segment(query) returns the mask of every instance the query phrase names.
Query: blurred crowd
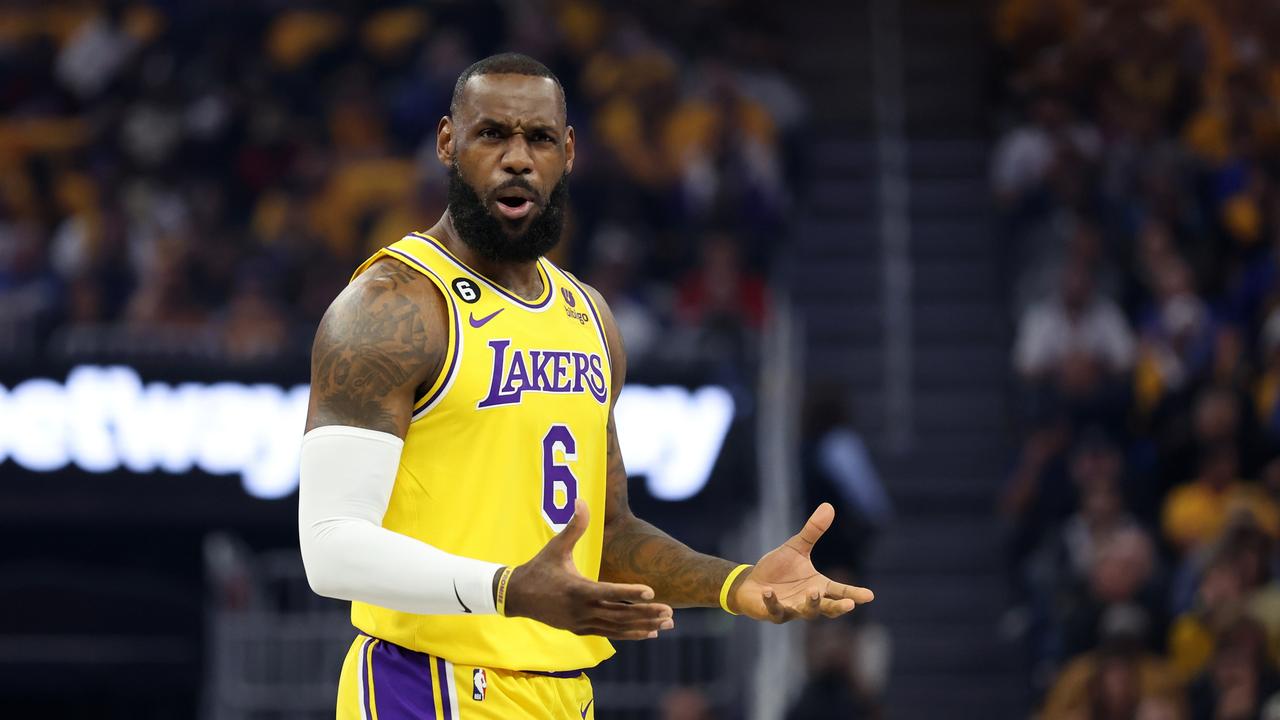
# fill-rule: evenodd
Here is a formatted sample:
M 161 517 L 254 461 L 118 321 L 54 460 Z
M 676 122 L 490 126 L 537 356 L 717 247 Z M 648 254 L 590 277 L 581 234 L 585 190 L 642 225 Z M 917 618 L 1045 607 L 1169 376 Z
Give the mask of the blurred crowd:
M 995 18 L 1001 136 L 992 156 L 991 181 L 1000 209 L 1016 330 L 1013 352 L 1020 443 L 1001 508 L 1010 530 L 1008 568 L 1014 602 L 1003 628 L 1024 643 L 1043 719 L 1223 720 L 1280 717 L 1280 288 L 1280 4 L 1249 0 L 1002 0 Z
M 796 162 L 789 149 L 806 118 L 805 102 L 784 75 L 783 48 L 769 35 L 771 6 L 730 13 L 725 2 L 658 3 L 626 8 L 593 0 L 518 2 L 152 2 L 15 0 L 0 7 L 0 353 L 48 354 L 111 351 L 196 353 L 221 360 L 252 361 L 305 352 L 318 317 L 362 259 L 409 231 L 430 227 L 442 212 L 447 178 L 434 155 L 434 133 L 460 70 L 486 54 L 510 49 L 527 53 L 549 65 L 564 83 L 578 145 L 569 227 L 554 259 L 597 286 L 610 300 L 634 359 L 687 364 L 748 357 L 767 305 L 762 269 L 769 249 L 783 238 Z

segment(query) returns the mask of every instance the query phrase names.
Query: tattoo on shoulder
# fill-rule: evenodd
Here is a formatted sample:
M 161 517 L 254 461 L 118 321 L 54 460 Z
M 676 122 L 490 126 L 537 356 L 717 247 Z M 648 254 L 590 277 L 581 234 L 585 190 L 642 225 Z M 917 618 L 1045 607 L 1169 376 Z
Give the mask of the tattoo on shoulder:
M 317 334 L 312 361 L 312 409 L 307 428 L 342 423 L 400 435 L 408 420 L 394 395 L 401 393 L 433 364 L 428 345 L 426 315 L 429 310 L 416 293 L 408 290 L 410 283 L 429 282 L 415 271 L 399 262 L 387 259 L 371 267 L 358 285 L 337 300 L 323 319 Z

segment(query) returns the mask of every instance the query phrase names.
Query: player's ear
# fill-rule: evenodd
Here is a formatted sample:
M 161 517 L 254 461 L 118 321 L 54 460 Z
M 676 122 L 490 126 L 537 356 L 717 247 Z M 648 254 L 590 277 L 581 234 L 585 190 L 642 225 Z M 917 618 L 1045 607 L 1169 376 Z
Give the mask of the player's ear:
M 452 166 L 455 155 L 455 142 L 453 124 L 450 116 L 443 116 L 439 122 L 437 129 L 437 158 L 447 168 Z
M 566 130 L 565 141 L 565 153 L 566 159 L 565 174 L 571 173 L 575 156 L 575 136 L 573 126 L 568 126 Z

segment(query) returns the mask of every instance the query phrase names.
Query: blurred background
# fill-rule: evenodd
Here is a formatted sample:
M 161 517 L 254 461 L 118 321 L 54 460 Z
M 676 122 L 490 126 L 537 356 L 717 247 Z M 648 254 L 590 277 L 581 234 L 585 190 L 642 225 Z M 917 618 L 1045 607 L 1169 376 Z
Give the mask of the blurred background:
M 305 2 L 301 0 L 82 2 L 10 0 L 0 7 L 0 709 L 3 717 L 275 719 L 331 717 L 339 663 L 352 634 L 343 606 L 308 592 L 296 550 L 296 466 L 311 336 L 320 315 L 361 259 L 442 213 L 446 176 L 434 157 L 434 131 L 460 70 L 487 54 L 514 49 L 541 59 L 561 77 L 579 144 L 567 234 L 553 258 L 600 289 L 612 305 L 631 354 L 630 386 L 617 410 L 636 511 L 698 548 L 749 561 L 788 536 L 817 501 L 834 502 L 838 521 L 815 552 L 820 570 L 875 588 L 878 600 L 843 621 L 768 628 L 713 611 L 681 610 L 678 631 L 654 643 L 628 644 L 592 675 L 601 719 L 993 718 L 1207 720 L 1280 719 L 1280 54 L 1280 4 L 1255 0 L 859 0 L 755 1 Z

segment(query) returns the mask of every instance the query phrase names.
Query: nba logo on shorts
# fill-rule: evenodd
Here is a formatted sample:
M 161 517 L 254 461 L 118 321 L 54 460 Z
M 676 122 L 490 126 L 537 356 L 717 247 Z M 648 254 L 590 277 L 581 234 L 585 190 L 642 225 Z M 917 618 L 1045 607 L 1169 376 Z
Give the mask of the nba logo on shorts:
M 477 668 L 473 670 L 473 699 L 477 701 L 482 701 L 485 699 L 487 684 L 487 678 L 485 669 L 481 668 Z

